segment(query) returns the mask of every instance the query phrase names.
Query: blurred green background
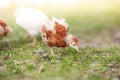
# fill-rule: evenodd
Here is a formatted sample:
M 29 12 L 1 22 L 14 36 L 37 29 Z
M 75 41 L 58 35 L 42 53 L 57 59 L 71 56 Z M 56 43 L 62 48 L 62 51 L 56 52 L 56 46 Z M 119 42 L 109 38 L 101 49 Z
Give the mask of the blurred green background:
M 119 32 L 120 28 L 120 1 L 118 0 L 50 0 L 50 1 L 48 0 L 1 0 L 0 15 L 0 17 L 4 18 L 10 26 L 14 28 L 15 33 L 19 33 L 19 31 L 17 31 L 20 27 L 17 26 L 15 22 L 15 17 L 13 17 L 14 10 L 19 6 L 23 6 L 37 8 L 43 11 L 49 18 L 56 17 L 60 18 L 61 17 L 65 18 L 68 23 L 69 23 L 70 27 L 70 31 L 71 33 L 76 35 L 83 40 L 81 43 L 87 44 L 86 43 L 96 47 L 101 45 L 103 46 L 118 45 L 120 42 L 119 38 L 120 34 Z M 3 1 L 3 3 L 1 2 Z

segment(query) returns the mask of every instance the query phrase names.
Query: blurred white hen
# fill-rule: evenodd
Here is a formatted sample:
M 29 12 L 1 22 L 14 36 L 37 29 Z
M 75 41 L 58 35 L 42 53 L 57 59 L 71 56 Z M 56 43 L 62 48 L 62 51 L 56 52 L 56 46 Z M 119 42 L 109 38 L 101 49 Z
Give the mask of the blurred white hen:
M 30 8 L 23 7 L 19 7 L 15 10 L 14 15 L 16 18 L 16 23 L 26 30 L 28 32 L 28 36 L 29 35 L 34 38 L 33 43 L 34 44 L 36 44 L 36 35 L 40 33 L 40 28 L 44 25 L 48 26 L 46 25 L 50 23 L 50 22 L 48 18 L 43 12 L 38 9 Z

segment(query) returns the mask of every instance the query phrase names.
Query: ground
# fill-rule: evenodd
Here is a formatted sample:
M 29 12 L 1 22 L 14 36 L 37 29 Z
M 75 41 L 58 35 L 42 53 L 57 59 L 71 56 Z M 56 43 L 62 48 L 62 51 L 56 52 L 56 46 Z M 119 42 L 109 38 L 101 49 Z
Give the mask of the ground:
M 116 10 L 109 10 L 107 11 L 96 12 L 86 13 L 88 12 L 82 13 L 72 14 L 66 17 L 67 14 L 64 16 L 69 24 L 70 24 L 70 33 L 80 38 L 81 44 L 80 49 L 79 47 L 80 52 L 76 52 L 75 50 L 71 48 L 59 49 L 55 47 L 54 46 L 54 51 L 56 55 L 57 56 L 51 56 L 50 51 L 47 45 L 42 42 L 40 35 L 38 35 L 38 44 L 34 46 L 32 44 L 31 46 L 32 40 L 33 39 L 26 40 L 24 36 L 25 36 L 26 32 L 21 27 L 16 24 L 15 23 L 14 18 L 6 17 L 4 18 L 6 19 L 8 24 L 14 29 L 14 32 L 10 34 L 6 37 L 0 43 L 0 80 L 119 80 L 120 78 L 120 26 L 120 12 Z M 55 14 L 51 14 L 50 17 Z M 58 17 L 62 15 L 56 15 Z

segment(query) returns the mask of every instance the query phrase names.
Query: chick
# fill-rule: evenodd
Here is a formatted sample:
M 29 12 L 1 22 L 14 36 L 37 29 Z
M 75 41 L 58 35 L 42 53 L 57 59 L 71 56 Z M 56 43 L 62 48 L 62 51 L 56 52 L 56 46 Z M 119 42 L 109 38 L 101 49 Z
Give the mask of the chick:
M 5 21 L 1 18 L 0 19 L 0 40 L 2 40 L 5 35 L 6 37 L 8 33 L 13 31 L 11 27 L 7 25 Z
M 50 48 L 51 54 L 54 55 L 53 49 L 52 48 L 53 46 L 60 47 L 71 47 L 77 50 L 78 51 L 79 51 L 79 47 L 80 43 L 79 39 L 77 37 L 73 36 L 68 32 L 69 28 L 68 29 L 69 25 L 64 21 L 66 20 L 62 19 L 53 18 L 51 22 L 52 23 L 55 25 L 53 27 L 55 31 L 50 30 L 45 26 L 42 27 L 41 31 L 41 35 L 43 40 Z
M 19 7 L 15 10 L 14 15 L 16 19 L 15 19 L 17 24 L 19 25 L 29 33 L 26 35 L 26 38 L 31 37 L 33 38 L 33 44 L 36 44 L 37 42 L 36 36 L 40 33 L 40 27 L 43 25 L 47 25 L 48 22 L 49 24 L 49 19 L 47 17 L 43 12 L 38 9 L 32 8 L 23 7 Z

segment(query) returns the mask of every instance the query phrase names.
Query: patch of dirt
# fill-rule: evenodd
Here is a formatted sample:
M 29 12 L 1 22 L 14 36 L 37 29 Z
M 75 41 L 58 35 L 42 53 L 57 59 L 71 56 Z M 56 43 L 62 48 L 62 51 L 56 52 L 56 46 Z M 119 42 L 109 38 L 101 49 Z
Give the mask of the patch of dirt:
M 85 48 L 86 46 L 99 47 L 104 47 L 115 46 L 119 46 L 120 44 L 120 32 L 117 32 L 113 33 L 108 33 L 104 34 L 106 33 L 100 34 L 96 34 L 89 36 L 90 35 L 86 36 L 84 36 L 81 40 L 80 38 L 81 46 L 81 47 Z

